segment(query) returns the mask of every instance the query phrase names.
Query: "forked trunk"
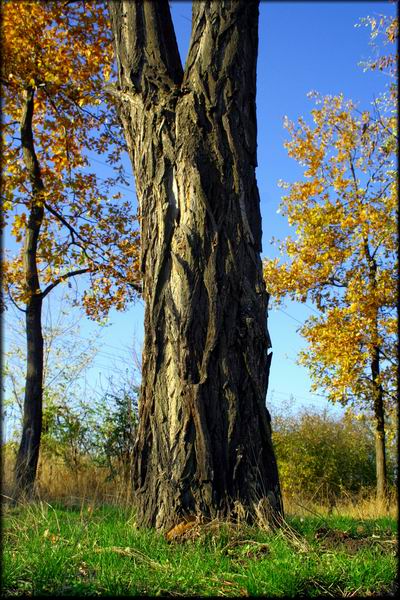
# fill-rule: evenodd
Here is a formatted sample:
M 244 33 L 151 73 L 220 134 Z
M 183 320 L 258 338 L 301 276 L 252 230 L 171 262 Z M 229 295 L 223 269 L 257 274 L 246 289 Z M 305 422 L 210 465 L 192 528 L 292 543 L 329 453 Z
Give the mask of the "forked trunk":
M 182 70 L 167 0 L 151 2 L 116 1 L 110 4 L 119 73 L 119 88 L 115 92 L 134 170 L 141 217 L 143 292 L 146 305 L 142 382 L 139 410 L 139 424 L 133 480 L 140 524 L 166 529 L 185 516 L 197 514 L 212 518 L 232 515 L 240 502 L 252 518 L 258 506 L 279 517 L 282 510 L 277 468 L 271 440 L 270 418 L 265 403 L 271 355 L 267 324 L 267 298 L 261 264 L 261 222 L 256 177 L 256 70 L 258 27 L 258 2 L 243 0 L 193 3 L 192 37 L 186 67 Z

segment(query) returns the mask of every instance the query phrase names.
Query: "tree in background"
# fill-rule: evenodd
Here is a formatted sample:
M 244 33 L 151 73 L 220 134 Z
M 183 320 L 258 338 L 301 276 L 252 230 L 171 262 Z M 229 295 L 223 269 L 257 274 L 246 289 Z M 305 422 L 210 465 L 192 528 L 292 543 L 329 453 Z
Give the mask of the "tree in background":
M 85 396 L 85 381 L 87 372 L 93 365 L 99 350 L 97 341 L 92 336 L 85 340 L 80 333 L 80 323 L 83 315 L 73 317 L 67 308 L 72 301 L 65 292 L 57 303 L 49 303 L 42 316 L 43 354 L 43 374 L 42 443 L 46 446 L 43 436 L 47 435 L 51 424 L 64 409 L 73 408 L 79 398 Z M 5 320 L 5 325 L 8 332 L 8 342 L 2 367 L 2 379 L 4 383 L 3 398 L 3 414 L 6 424 L 6 438 L 15 441 L 21 434 L 24 411 L 26 357 L 23 344 L 26 335 L 24 318 L 16 311 L 11 321 Z
M 274 412 L 273 427 L 273 437 L 282 484 L 286 497 L 298 502 L 302 499 L 319 501 L 334 506 L 337 499 L 342 498 L 344 494 L 354 497 L 361 492 L 373 488 L 375 481 L 374 436 L 367 420 L 357 418 L 349 412 L 340 417 L 334 417 L 326 410 L 304 409 L 293 414 L 286 405 Z M 393 468 L 390 468 L 391 482 L 393 484 Z
M 2 183 L 3 224 L 12 223 L 12 233 L 20 249 L 16 256 L 5 258 L 3 265 L 4 280 L 10 300 L 16 305 L 25 304 L 27 347 L 27 363 L 22 437 L 16 464 L 16 490 L 30 493 L 35 479 L 42 424 L 43 355 L 42 316 L 42 301 L 58 285 L 78 275 L 87 274 L 91 286 L 83 295 L 83 305 L 91 318 L 102 318 L 112 305 L 122 310 L 138 289 L 137 260 L 138 237 L 131 203 L 119 201 L 119 195 L 111 193 L 112 185 L 126 181 L 119 161 L 123 146 L 120 140 L 113 106 L 104 96 L 103 81 L 111 74 L 112 42 L 103 2 L 42 2 L 33 0 L 24 2 L 7 1 L 3 6 L 2 72 L 3 106 L 2 132 L 4 176 Z M 89 170 L 89 152 L 93 152 L 115 168 L 113 177 L 104 180 Z
M 371 110 L 359 110 L 354 102 L 345 100 L 342 95 L 321 98 L 315 93 L 316 107 L 312 112 L 312 125 L 300 117 L 297 125 L 287 120 L 285 125 L 292 138 L 285 144 L 289 155 L 304 167 L 304 179 L 293 183 L 282 183 L 288 194 L 282 198 L 281 210 L 295 230 L 295 237 L 289 237 L 280 244 L 280 251 L 290 259 L 282 263 L 277 259 L 264 261 L 264 274 L 268 290 L 278 301 L 285 296 L 305 302 L 310 297 L 320 312 L 320 316 L 309 318 L 300 330 L 308 343 L 307 349 L 300 354 L 300 362 L 308 367 L 314 382 L 313 389 L 322 388 L 330 400 L 372 411 L 375 424 L 377 493 L 379 498 L 385 498 L 387 482 L 385 447 L 385 417 L 391 417 L 396 407 L 396 387 L 397 359 L 396 344 L 397 322 L 397 190 L 395 156 L 397 145 L 396 95 L 393 86 L 373 104 Z M 390 21 L 385 31 L 389 42 L 397 37 L 397 23 Z M 392 60 L 373 63 L 392 68 Z
M 135 385 L 125 385 L 118 387 L 112 386 L 112 391 L 107 391 L 96 405 L 96 414 L 101 416 L 101 422 L 94 427 L 94 445 L 97 455 L 97 460 L 109 467 L 110 479 L 121 473 L 126 488 L 131 489 L 132 471 L 135 459 L 134 452 L 134 445 L 137 431 L 138 419 L 138 403 L 139 387 Z
M 378 39 L 382 40 L 384 45 L 395 44 L 398 38 L 398 17 L 389 17 L 385 15 L 379 15 L 374 17 L 368 16 L 359 20 L 361 21 L 354 26 L 357 27 L 365 26 L 371 30 L 370 37 L 370 42 L 374 55 L 369 60 L 360 62 L 360 64 L 365 70 L 380 71 L 391 78 L 388 88 L 388 92 L 384 92 L 379 99 L 381 101 L 386 99 L 392 108 L 392 111 L 395 113 L 398 90 L 397 82 L 398 78 L 398 52 L 387 53 L 382 55 L 376 41 Z
M 108 472 L 107 479 L 115 479 L 118 475 L 126 486 L 130 488 L 133 460 L 133 450 L 137 426 L 137 387 L 121 385 L 111 379 L 112 390 L 108 389 L 97 398 L 92 394 L 75 395 L 69 403 L 64 398 L 48 396 L 43 417 L 43 440 L 41 446 L 43 453 L 50 462 L 52 458 L 59 458 L 68 469 L 77 475 L 82 467 L 99 466 L 106 468 Z
M 90 384 L 87 377 L 90 369 L 97 364 L 97 358 L 110 357 L 100 346 L 99 334 L 86 339 L 81 335 L 80 326 L 84 316 L 80 311 L 77 316 L 69 310 L 69 299 L 63 296 L 56 302 L 54 297 L 43 314 L 44 355 L 42 428 L 37 483 L 40 490 L 45 483 L 42 475 L 56 466 L 55 472 L 72 474 L 78 487 L 80 478 L 95 472 L 99 465 L 107 479 L 119 479 L 126 487 L 130 481 L 133 458 L 133 447 L 137 421 L 137 379 L 140 372 L 139 365 L 135 365 L 136 351 L 134 346 L 126 349 L 127 355 L 116 355 L 114 365 L 110 364 L 113 374 L 105 383 L 99 378 L 95 384 Z M 4 431 L 3 444 L 7 468 L 16 453 L 16 441 L 20 439 L 23 417 L 25 354 L 22 346 L 25 333 L 24 320 L 17 313 L 11 322 L 5 324 L 10 337 L 2 366 Z M 7 491 L 9 487 L 9 475 L 6 471 L 5 475 Z
M 167 0 L 147 2 L 121 0 L 109 3 L 119 72 L 119 85 L 114 89 L 134 171 L 141 216 L 141 266 L 143 274 L 143 295 L 146 303 L 142 382 L 139 404 L 139 420 L 134 469 L 134 492 L 140 525 L 168 528 L 187 515 L 199 514 L 209 518 L 233 514 L 237 502 L 244 504 L 250 517 L 265 507 L 275 516 L 282 512 L 277 468 L 271 441 L 270 419 L 265 403 L 271 353 L 266 321 L 267 301 L 261 261 L 261 221 L 256 177 L 256 116 L 255 109 L 258 24 L 258 1 L 193 2 L 192 34 L 185 71 L 182 67 Z

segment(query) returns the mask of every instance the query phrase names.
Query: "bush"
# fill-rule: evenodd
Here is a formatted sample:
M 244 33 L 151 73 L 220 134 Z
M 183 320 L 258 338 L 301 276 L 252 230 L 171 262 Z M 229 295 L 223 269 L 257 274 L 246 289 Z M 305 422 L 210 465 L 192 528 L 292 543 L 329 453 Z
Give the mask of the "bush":
M 107 466 L 110 473 L 109 477 L 112 478 L 121 473 L 126 483 L 130 483 L 134 454 L 134 446 L 138 421 L 138 387 L 129 388 L 124 387 L 115 393 L 108 392 L 97 405 L 98 413 L 102 416 L 101 420 L 93 429 L 93 445 L 96 450 L 96 462 Z
M 339 495 L 357 493 L 363 488 L 374 488 L 376 479 L 375 470 L 375 444 L 373 431 L 366 419 L 358 419 L 350 413 L 340 417 L 334 417 L 327 410 L 321 411 L 304 409 L 298 414 L 278 414 L 273 420 L 273 439 L 283 492 L 288 496 L 300 495 L 306 498 L 326 502 L 333 504 Z M 393 467 L 389 461 L 389 480 L 393 479 Z
M 84 465 L 91 461 L 96 465 L 108 469 L 110 480 L 118 474 L 123 474 L 125 481 L 129 482 L 133 459 L 133 450 L 136 433 L 137 421 L 137 403 L 138 387 L 125 385 L 113 393 L 107 392 L 97 401 L 91 401 L 79 399 L 68 405 L 66 400 L 56 402 L 47 396 L 43 413 L 43 433 L 41 443 L 41 454 L 49 458 L 53 457 L 61 459 L 67 467 L 76 472 Z

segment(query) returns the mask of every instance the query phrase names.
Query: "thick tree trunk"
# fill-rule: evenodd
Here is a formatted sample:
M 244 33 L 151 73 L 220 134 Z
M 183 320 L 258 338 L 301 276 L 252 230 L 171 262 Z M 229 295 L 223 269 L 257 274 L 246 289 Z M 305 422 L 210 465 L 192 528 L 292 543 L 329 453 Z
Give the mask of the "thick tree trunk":
M 198 514 L 208 517 L 225 517 L 235 512 L 236 502 L 243 505 L 251 519 L 258 507 L 267 507 L 271 514 L 279 516 L 282 510 L 277 468 L 271 441 L 270 419 L 265 403 L 271 354 L 266 321 L 268 299 L 262 275 L 259 197 L 255 175 L 256 159 L 256 120 L 255 111 L 258 10 L 257 1 L 243 0 L 193 3 L 192 39 L 184 73 L 181 66 L 167 0 L 151 2 L 116 1 L 110 7 L 119 72 L 119 87 L 116 94 L 134 171 L 141 216 L 143 293 L 146 304 L 142 383 L 139 407 L 139 427 L 133 478 L 140 524 L 164 529 L 171 526 L 184 516 Z
M 382 386 L 379 382 L 380 367 L 379 356 L 379 348 L 375 346 L 371 366 L 374 401 L 375 432 L 376 464 L 376 476 L 377 496 L 378 500 L 387 501 L 387 471 L 385 445 L 385 426 L 384 415 L 383 392 Z
M 15 471 L 16 496 L 23 494 L 28 496 L 32 493 L 35 480 L 39 454 L 42 423 L 43 348 L 42 326 L 41 325 L 42 299 L 37 268 L 37 250 L 39 234 L 44 212 L 42 194 L 44 188 L 39 166 L 34 148 L 32 128 L 32 122 L 34 106 L 34 92 L 31 88 L 26 90 L 23 106 L 21 121 L 21 138 L 24 160 L 30 179 L 32 187 L 31 209 L 27 226 L 24 250 L 24 266 L 26 301 L 27 370 L 26 376 L 22 436 L 17 457 Z

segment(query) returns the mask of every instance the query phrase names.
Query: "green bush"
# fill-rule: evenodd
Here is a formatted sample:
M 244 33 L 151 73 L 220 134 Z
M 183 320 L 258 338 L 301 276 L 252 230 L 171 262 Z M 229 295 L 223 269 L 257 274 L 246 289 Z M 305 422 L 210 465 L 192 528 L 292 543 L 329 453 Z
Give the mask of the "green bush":
M 107 391 L 99 400 L 93 401 L 79 399 L 69 405 L 66 400 L 56 401 L 46 396 L 43 414 L 43 431 L 41 443 L 41 452 L 47 456 L 61 458 L 65 465 L 74 471 L 79 470 L 82 462 L 86 463 L 88 459 L 97 465 L 103 466 L 108 469 L 110 479 L 121 473 L 127 482 L 129 481 L 133 458 L 133 450 L 137 425 L 137 403 L 138 389 L 135 385 L 130 387 L 126 385 L 112 393 Z
M 107 392 L 97 405 L 97 414 L 101 416 L 101 420 L 92 428 L 92 443 L 96 451 L 95 459 L 97 463 L 107 465 L 110 479 L 121 473 L 127 484 L 130 480 L 134 456 L 134 446 L 138 422 L 138 387 L 129 388 L 125 386 L 114 393 Z
M 363 488 L 373 488 L 375 484 L 375 443 L 373 431 L 367 419 L 358 419 L 350 413 L 340 417 L 333 416 L 326 410 L 318 412 L 314 409 L 304 409 L 296 415 L 289 413 L 276 415 L 273 420 L 273 440 L 278 463 L 281 483 L 284 494 L 291 496 L 300 495 L 320 501 L 334 502 L 335 498 L 346 493 L 353 494 L 358 492 Z M 389 460 L 389 480 L 393 483 L 394 469 L 393 462 Z

